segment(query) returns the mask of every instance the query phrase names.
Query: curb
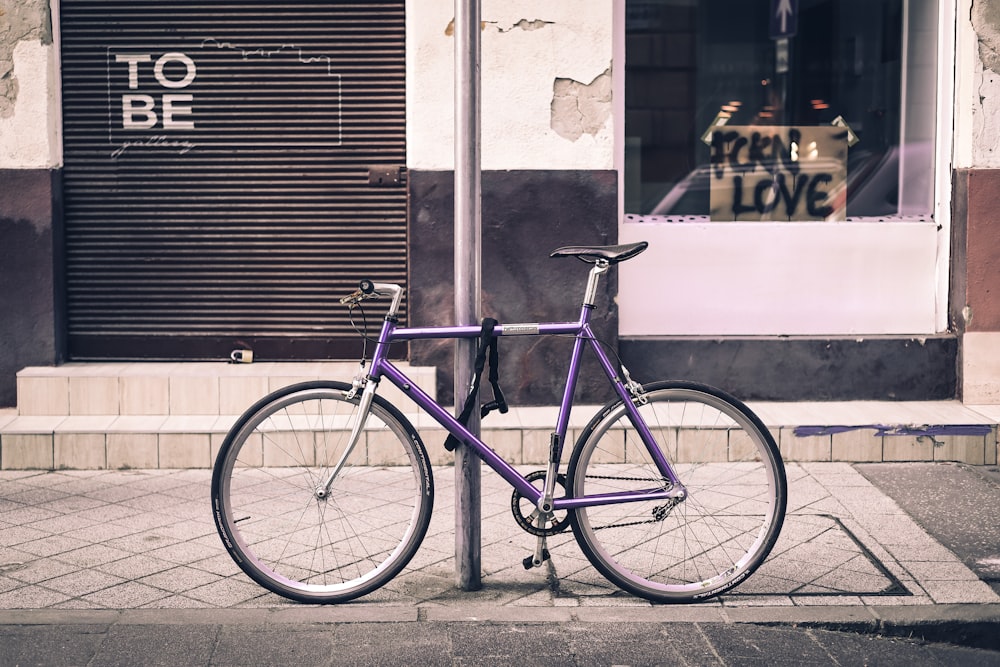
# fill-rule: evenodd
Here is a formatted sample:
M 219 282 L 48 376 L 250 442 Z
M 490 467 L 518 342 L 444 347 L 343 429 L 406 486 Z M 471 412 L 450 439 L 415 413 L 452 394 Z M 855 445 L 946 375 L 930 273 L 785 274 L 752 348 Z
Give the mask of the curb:
M 466 605 L 450 606 L 393 606 L 361 603 L 326 607 L 310 606 L 264 609 L 36 610 L 0 610 L 0 632 L 4 626 L 45 625 L 168 625 L 330 625 L 360 623 L 524 624 L 571 623 L 668 623 L 735 624 L 814 629 L 942 643 L 1000 652 L 1000 604 L 972 605 L 937 605 L 929 607 L 776 607 L 713 608 L 659 606 L 649 607 L 523 607 Z

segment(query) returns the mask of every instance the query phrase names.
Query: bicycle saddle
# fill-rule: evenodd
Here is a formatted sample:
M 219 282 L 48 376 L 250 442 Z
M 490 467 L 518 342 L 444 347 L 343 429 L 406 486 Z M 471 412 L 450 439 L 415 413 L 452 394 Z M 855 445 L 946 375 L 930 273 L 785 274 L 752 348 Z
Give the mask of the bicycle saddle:
M 576 257 L 582 261 L 589 263 L 595 263 L 599 260 L 605 260 L 610 264 L 615 264 L 634 257 L 644 251 L 648 246 L 648 242 L 643 241 L 637 243 L 609 246 L 570 246 L 558 248 L 550 254 L 550 257 L 565 257 L 569 256 Z

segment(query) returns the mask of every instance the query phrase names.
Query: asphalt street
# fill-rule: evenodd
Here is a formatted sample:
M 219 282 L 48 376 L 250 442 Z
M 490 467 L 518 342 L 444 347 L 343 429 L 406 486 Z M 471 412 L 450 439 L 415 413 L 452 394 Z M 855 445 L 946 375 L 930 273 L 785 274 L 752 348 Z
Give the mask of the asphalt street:
M 193 665 L 246 667 L 356 665 L 688 665 L 721 666 L 783 665 L 1000 666 L 1000 653 L 936 643 L 806 628 L 714 623 L 502 623 L 498 622 L 412 623 L 298 623 L 268 624 L 216 622 L 206 616 L 205 622 L 131 622 L 127 617 L 103 623 L 84 612 L 73 623 L 5 625 L 0 628 L 0 667 L 45 667 L 97 665 L 104 667 L 172 667 Z

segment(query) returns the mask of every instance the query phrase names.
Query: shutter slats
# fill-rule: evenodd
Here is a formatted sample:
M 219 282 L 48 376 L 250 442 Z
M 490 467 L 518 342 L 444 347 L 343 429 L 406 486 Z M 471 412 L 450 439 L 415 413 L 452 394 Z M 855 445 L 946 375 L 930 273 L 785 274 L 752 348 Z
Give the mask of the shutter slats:
M 357 340 L 346 310 L 336 301 L 363 277 L 406 284 L 406 184 L 381 189 L 368 184 L 369 167 L 405 165 L 405 2 L 196 2 L 172 0 L 161 2 L 62 0 L 61 9 L 63 73 L 67 310 L 70 355 L 74 358 L 211 357 L 228 354 L 231 339 L 269 341 L 286 358 L 325 357 L 339 349 L 336 340 Z M 172 97 L 174 126 L 167 127 L 163 95 Z M 129 68 L 134 65 L 136 80 L 130 83 Z

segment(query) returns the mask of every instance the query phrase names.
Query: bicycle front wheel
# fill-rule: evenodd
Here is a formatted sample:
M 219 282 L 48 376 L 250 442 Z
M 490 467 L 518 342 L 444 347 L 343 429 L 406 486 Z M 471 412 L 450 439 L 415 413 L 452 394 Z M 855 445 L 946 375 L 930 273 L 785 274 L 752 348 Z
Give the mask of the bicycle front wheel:
M 346 399 L 350 385 L 336 382 L 309 382 L 283 388 L 256 403 L 235 423 L 220 449 L 213 472 L 212 499 L 217 529 L 232 558 L 249 577 L 272 592 L 301 602 L 336 603 L 362 596 L 384 585 L 405 567 L 421 543 L 430 520 L 434 487 L 426 451 L 411 424 L 391 405 L 376 395 L 357 445 L 346 451 L 358 410 L 358 398 Z
M 773 438 L 755 415 L 736 399 L 716 389 L 691 383 L 659 383 L 648 386 L 638 409 L 661 450 L 686 489 L 688 495 L 680 502 L 635 502 L 589 507 L 574 511 L 572 527 L 579 546 L 597 570 L 622 589 L 656 602 L 692 602 L 718 595 L 743 581 L 764 561 L 778 537 L 786 506 L 787 488 L 783 464 Z M 567 469 L 572 497 L 668 487 L 620 401 L 606 406 L 581 433 Z

